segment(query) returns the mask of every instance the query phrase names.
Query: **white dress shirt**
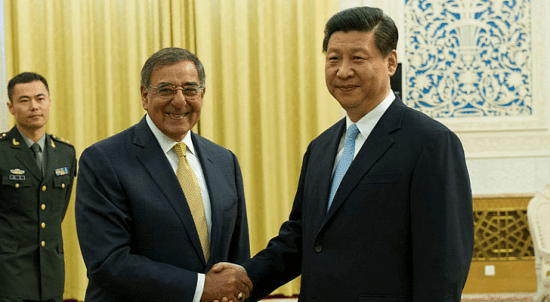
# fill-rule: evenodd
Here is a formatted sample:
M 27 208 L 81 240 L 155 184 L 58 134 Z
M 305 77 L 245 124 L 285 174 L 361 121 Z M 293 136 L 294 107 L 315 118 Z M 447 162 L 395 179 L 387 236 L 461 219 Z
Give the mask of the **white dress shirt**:
M 356 124 L 359 130 L 359 133 L 356 138 L 355 143 L 354 159 L 357 154 L 378 122 L 382 116 L 386 111 L 395 99 L 395 95 L 391 89 L 390 92 L 386 98 L 376 107 L 360 119 Z M 354 124 L 346 113 L 346 130 L 343 134 L 341 138 L 333 168 L 333 175 L 336 168 L 337 164 L 343 155 L 343 151 L 344 147 L 347 130 L 351 124 Z

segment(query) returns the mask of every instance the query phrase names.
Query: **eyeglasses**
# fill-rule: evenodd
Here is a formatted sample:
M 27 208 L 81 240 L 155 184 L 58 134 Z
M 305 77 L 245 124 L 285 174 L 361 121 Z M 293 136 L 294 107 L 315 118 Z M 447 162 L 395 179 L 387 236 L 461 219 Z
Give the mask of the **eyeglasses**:
M 182 90 L 183 95 L 187 99 L 196 99 L 201 93 L 204 87 L 202 86 L 185 86 L 181 88 L 177 88 L 176 86 L 169 84 L 160 84 L 162 85 L 154 86 L 150 85 L 147 90 L 150 91 L 150 87 L 151 88 L 155 89 L 155 94 L 160 97 L 168 99 L 173 97 L 176 94 L 177 90 Z

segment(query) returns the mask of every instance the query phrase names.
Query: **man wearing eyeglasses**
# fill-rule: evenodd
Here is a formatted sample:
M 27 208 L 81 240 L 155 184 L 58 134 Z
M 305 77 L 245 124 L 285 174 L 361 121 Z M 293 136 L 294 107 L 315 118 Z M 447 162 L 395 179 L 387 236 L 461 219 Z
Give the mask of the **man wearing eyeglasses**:
M 223 270 L 211 270 L 217 262 L 241 263 L 250 257 L 247 220 L 241 172 L 237 159 L 233 153 L 192 132 L 199 119 L 205 92 L 205 73 L 201 61 L 186 49 L 166 48 L 155 53 L 146 61 L 141 74 L 141 88 L 142 104 L 147 113 L 139 123 L 122 132 L 95 144 L 85 150 L 81 157 L 75 209 L 78 235 L 82 253 L 88 272 L 89 283 L 85 301 L 208 301 L 228 297 L 234 301 L 245 299 L 249 295 L 252 285 L 243 268 L 235 265 Z

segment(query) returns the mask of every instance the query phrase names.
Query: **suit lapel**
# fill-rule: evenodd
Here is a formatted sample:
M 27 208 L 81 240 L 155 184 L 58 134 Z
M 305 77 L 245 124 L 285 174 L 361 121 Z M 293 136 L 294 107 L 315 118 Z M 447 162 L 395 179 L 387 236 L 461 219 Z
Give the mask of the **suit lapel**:
M 334 163 L 342 135 L 345 131 L 346 123 L 345 117 L 332 127 L 331 132 L 325 140 L 320 144 L 318 148 L 325 151 L 320 153 L 317 158 L 311 158 L 311 162 L 315 165 L 318 163 L 327 163 L 318 165 L 313 175 L 319 175 L 318 181 L 315 185 L 320 202 L 318 212 L 320 216 L 324 218 L 327 213 L 328 202 L 332 181 L 332 176 L 334 165 Z
M 335 196 L 330 209 L 323 224 L 324 225 L 345 202 L 347 198 L 363 177 L 369 172 L 371 168 L 384 154 L 391 146 L 394 142 L 390 134 L 400 128 L 402 116 L 406 107 L 403 104 L 400 99 L 396 98 L 378 122 L 353 161 L 345 175 Z
M 197 252 L 201 257 L 204 264 L 206 264 L 204 258 L 199 237 L 191 213 L 180 185 L 175 174 L 167 158 L 147 124 L 144 117 L 136 127 L 136 134 L 133 140 L 133 144 L 137 147 L 137 158 L 151 177 L 158 188 L 164 195 L 179 217 Z

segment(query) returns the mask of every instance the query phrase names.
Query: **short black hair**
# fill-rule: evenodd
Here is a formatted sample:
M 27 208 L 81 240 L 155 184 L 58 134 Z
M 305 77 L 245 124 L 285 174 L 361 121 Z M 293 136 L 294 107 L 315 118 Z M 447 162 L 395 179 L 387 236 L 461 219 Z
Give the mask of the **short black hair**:
M 325 27 L 323 45 L 323 52 L 327 52 L 329 39 L 333 33 L 340 31 L 347 32 L 352 31 L 373 32 L 376 46 L 381 53 L 383 57 L 387 56 L 391 51 L 397 49 L 398 34 L 398 30 L 393 20 L 380 9 L 371 7 L 363 6 L 365 7 L 355 7 L 341 11 L 332 16 L 327 22 Z
M 205 73 L 203 65 L 196 55 L 185 49 L 174 47 L 168 47 L 160 50 L 154 53 L 145 63 L 141 72 L 141 85 L 147 88 L 150 84 L 150 78 L 153 71 L 168 65 L 172 65 L 181 61 L 190 61 L 194 63 L 198 73 L 200 84 L 203 88 L 205 85 Z
M 12 97 L 13 95 L 13 91 L 16 84 L 24 83 L 28 83 L 36 81 L 41 81 L 44 85 L 49 94 L 49 89 L 48 84 L 45 78 L 42 76 L 36 73 L 30 72 L 24 72 L 17 75 L 10 80 L 8 84 L 8 94 L 9 100 L 13 103 Z

